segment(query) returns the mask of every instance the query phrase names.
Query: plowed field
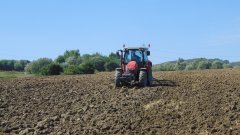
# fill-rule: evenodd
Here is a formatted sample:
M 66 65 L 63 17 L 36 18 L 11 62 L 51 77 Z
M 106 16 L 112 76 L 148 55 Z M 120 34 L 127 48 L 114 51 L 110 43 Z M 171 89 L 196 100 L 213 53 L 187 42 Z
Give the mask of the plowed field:
M 33 77 L 13 79 L 0 79 L 0 134 L 24 134 L 28 135 L 35 134 L 56 134 L 60 135 L 73 134 L 198 134 L 202 135 L 213 134 L 240 134 L 240 70 L 207 70 L 205 71 L 160 72 L 153 73 L 155 79 L 153 87 L 139 88 L 136 86 L 130 87 L 114 88 L 113 81 L 114 72 L 108 73 L 99 73 L 92 75 L 64 76 L 42 77 Z

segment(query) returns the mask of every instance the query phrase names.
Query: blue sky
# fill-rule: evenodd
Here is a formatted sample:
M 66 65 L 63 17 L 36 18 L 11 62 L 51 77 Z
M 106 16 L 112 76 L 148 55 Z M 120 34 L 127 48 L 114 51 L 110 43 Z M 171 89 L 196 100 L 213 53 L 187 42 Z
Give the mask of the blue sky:
M 186 59 L 199 57 L 227 59 L 231 61 L 240 61 L 240 13 L 240 0 L 114 0 L 53 0 L 41 0 L 37 1 L 29 0 L 6 0 L 0 2 L 0 59 L 25 59 L 34 60 L 43 57 L 55 58 L 66 50 L 79 49 L 82 54 L 100 52 L 103 56 L 122 48 L 123 43 L 127 46 L 139 46 L 150 43 L 152 52 L 151 59 L 154 64 L 177 59 L 181 57 Z

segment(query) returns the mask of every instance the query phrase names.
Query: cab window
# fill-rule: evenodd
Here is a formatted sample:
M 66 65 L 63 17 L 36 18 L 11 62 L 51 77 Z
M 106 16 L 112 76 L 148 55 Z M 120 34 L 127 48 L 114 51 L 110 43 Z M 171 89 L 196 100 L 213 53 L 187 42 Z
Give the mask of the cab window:
M 129 50 L 125 52 L 124 57 L 124 62 L 127 63 L 131 61 L 141 62 L 142 60 L 142 51 L 138 50 Z

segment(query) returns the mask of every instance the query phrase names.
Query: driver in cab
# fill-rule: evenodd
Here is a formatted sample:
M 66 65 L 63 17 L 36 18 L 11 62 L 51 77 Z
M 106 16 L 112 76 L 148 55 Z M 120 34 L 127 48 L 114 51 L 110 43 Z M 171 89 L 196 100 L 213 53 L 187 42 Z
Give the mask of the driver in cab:
M 138 56 L 136 50 L 134 53 L 133 51 L 132 60 L 132 61 L 141 62 L 141 57 Z

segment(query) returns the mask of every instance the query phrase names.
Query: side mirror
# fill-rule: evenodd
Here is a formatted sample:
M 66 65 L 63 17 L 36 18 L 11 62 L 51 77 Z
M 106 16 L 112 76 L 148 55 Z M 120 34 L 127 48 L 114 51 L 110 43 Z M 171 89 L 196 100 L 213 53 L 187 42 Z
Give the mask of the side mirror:
M 118 52 L 116 52 L 117 57 L 120 58 L 120 53 Z
M 147 51 L 147 56 L 150 56 L 150 51 Z

